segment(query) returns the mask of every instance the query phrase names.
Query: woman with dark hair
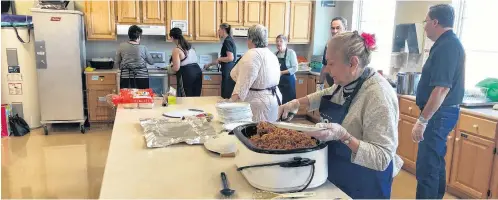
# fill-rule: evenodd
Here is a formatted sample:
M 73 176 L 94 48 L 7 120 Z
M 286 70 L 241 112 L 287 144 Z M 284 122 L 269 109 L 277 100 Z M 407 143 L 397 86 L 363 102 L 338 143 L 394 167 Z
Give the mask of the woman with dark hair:
M 200 67 L 197 62 L 198 62 L 196 53 L 194 49 L 192 49 L 191 45 L 183 36 L 182 30 L 178 28 L 174 28 L 170 30 L 169 35 L 173 42 L 177 47 L 173 49 L 171 58 L 172 66 L 172 70 L 176 72 L 177 82 L 177 97 L 193 97 L 201 95 L 202 85 L 202 71 Z
M 226 23 L 222 23 L 219 27 L 218 32 L 219 38 L 223 39 L 223 43 L 220 54 L 220 57 L 212 63 L 204 66 L 204 68 L 214 65 L 220 64 L 221 66 L 222 77 L 221 90 L 221 94 L 222 98 L 227 99 L 231 97 L 233 90 L 235 86 L 235 82 L 230 76 L 231 71 L 235 65 L 236 46 L 234 41 L 231 36 L 232 32 L 230 25 Z
M 120 69 L 120 88 L 132 88 L 145 89 L 149 88 L 149 79 L 147 67 L 147 63 L 153 65 L 153 60 L 150 54 L 145 46 L 140 45 L 140 41 L 142 33 L 142 29 L 135 25 L 134 25 L 129 28 L 128 35 L 130 41 L 121 43 L 117 49 L 114 67 Z

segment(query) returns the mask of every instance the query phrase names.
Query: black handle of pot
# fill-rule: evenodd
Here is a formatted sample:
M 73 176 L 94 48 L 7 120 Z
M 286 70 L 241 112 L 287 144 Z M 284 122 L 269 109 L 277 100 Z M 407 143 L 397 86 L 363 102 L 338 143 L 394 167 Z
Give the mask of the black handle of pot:
M 302 167 L 312 165 L 317 161 L 313 160 L 312 160 L 308 158 L 295 157 L 292 159 L 293 160 L 274 163 L 262 164 L 246 166 L 237 168 L 237 171 L 241 171 L 248 168 L 260 167 L 273 166 L 279 165 L 280 167 L 289 168 L 298 167 Z

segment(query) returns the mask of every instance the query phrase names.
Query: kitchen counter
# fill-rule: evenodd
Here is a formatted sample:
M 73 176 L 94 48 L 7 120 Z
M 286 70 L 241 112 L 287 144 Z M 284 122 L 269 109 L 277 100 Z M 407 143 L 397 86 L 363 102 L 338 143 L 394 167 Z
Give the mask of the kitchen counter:
M 97 69 L 91 72 L 84 71 L 84 74 L 96 74 L 111 73 L 117 73 L 120 71 L 117 69 Z
M 498 110 L 494 110 L 490 107 L 481 108 L 483 107 L 477 108 L 471 108 L 461 107 L 461 112 L 480 116 L 494 120 L 498 120 Z M 397 95 L 400 97 L 408 99 L 415 101 L 415 96 L 411 95 Z
M 139 122 L 139 118 L 154 117 L 161 117 L 162 113 L 176 109 L 197 108 L 214 114 L 215 118 L 213 123 L 217 132 L 221 129 L 221 125 L 216 119 L 216 111 L 214 105 L 221 97 L 197 97 L 177 99 L 182 103 L 161 108 L 160 102 L 156 102 L 156 106 L 152 109 L 124 109 L 120 106 L 117 110 L 100 194 L 100 199 L 119 199 L 172 198 L 176 199 L 183 198 L 203 198 L 214 199 L 221 198 L 218 193 L 222 188 L 220 173 L 226 172 L 230 188 L 236 190 L 234 199 L 249 199 L 256 190 L 245 179 L 241 173 L 237 171 L 234 162 L 234 158 L 222 158 L 205 150 L 202 145 L 193 145 L 179 144 L 163 148 L 149 149 L 145 147 L 145 142 Z M 316 191 L 318 196 L 312 197 L 318 199 L 349 198 L 345 193 L 327 181 L 324 185 L 307 191 Z

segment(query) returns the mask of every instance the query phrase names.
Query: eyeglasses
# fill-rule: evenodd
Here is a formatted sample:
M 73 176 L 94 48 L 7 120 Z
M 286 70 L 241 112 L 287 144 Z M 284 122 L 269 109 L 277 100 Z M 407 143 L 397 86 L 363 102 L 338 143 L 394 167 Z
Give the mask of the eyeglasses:
M 339 27 L 330 27 L 331 30 L 341 30 L 343 28 Z
M 424 20 L 422 23 L 425 25 L 427 22 L 435 20 L 436 19 L 430 19 L 428 20 Z

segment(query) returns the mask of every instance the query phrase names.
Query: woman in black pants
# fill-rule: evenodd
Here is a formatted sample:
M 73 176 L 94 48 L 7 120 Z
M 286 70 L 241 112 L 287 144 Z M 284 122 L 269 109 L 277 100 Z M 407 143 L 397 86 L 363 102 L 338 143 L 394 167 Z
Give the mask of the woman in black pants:
M 202 71 L 198 63 L 197 56 L 195 50 L 191 46 L 191 44 L 187 42 L 183 36 L 181 29 L 177 28 L 170 29 L 169 35 L 173 42 L 177 46 L 173 49 L 171 58 L 172 64 L 172 70 L 176 71 L 177 83 L 177 97 L 192 97 L 201 95 L 202 85 Z

